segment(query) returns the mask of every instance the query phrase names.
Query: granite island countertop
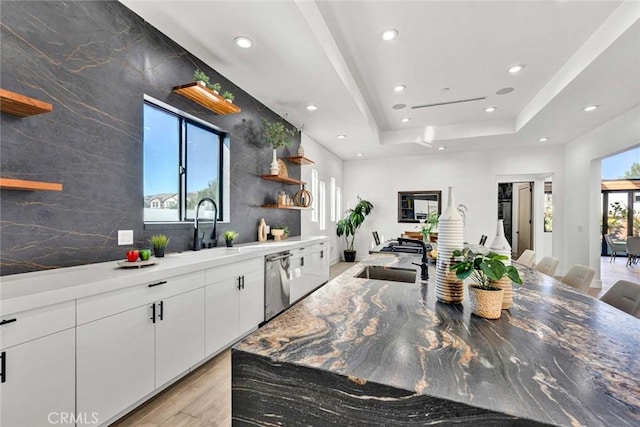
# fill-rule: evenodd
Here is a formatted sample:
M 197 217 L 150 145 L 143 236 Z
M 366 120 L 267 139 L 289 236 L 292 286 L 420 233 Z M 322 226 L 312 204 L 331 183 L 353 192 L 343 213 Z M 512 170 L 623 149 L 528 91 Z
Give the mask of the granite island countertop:
M 487 425 L 535 424 L 605 426 L 638 426 L 640 420 L 640 320 L 526 267 L 519 267 L 525 285 L 514 290 L 514 305 L 497 320 L 487 320 L 471 315 L 467 305 L 446 305 L 435 301 L 433 269 L 428 284 L 394 282 L 353 278 L 367 264 L 412 267 L 416 257 L 373 254 L 367 261 L 357 264 L 233 347 L 233 423 L 331 425 L 354 425 L 427 424 L 431 422 L 460 422 Z

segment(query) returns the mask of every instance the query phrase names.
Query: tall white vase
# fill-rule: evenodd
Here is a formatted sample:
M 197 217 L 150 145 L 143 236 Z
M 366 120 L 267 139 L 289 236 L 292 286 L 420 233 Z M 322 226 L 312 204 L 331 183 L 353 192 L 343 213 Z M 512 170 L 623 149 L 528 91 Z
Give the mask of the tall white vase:
M 507 266 L 511 265 L 511 251 L 512 249 L 508 241 L 505 237 L 503 219 L 498 219 L 497 224 L 496 235 L 489 247 L 490 251 L 502 255 L 507 256 L 508 260 L 503 260 L 503 263 Z M 511 280 L 507 277 L 503 277 L 498 281 L 493 281 L 492 285 L 504 290 L 503 296 L 502 309 L 507 309 L 511 307 L 512 303 L 513 285 Z
M 438 227 L 438 241 L 437 247 L 438 253 L 436 269 L 436 296 L 438 300 L 444 303 L 448 303 L 457 304 L 462 302 L 464 298 L 464 289 L 462 281 L 457 278 L 454 272 L 449 269 L 454 260 L 453 255 L 454 250 L 463 250 L 463 244 L 464 224 L 463 219 L 456 207 L 453 187 L 448 187 L 448 199 L 446 208 L 439 218 Z
M 270 165 L 270 171 L 271 175 L 278 175 L 279 173 L 279 168 L 277 160 L 277 156 L 276 149 L 273 149 L 273 154 L 272 161 Z

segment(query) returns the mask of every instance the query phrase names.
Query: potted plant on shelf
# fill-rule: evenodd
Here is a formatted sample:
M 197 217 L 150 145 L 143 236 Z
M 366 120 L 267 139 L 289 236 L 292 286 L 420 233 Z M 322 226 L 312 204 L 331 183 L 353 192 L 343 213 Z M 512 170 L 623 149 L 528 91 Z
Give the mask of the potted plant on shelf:
M 232 247 L 233 245 L 233 241 L 240 235 L 236 232 L 231 230 L 228 230 L 224 232 L 224 238 L 226 242 L 226 246 L 228 247 Z
M 299 132 L 296 128 L 289 128 L 280 120 L 272 122 L 263 118 L 262 120 L 263 124 L 262 131 L 264 142 L 273 149 L 273 155 L 272 162 L 270 166 L 270 171 L 271 175 L 278 175 L 279 171 L 276 149 L 283 147 L 289 147 L 292 143 L 291 139 Z
M 209 78 L 204 72 L 199 69 L 196 69 L 193 77 L 196 82 L 201 82 L 202 84 L 200 85 L 207 87 L 209 86 Z
M 219 93 L 221 89 L 221 84 L 219 83 L 215 83 L 211 84 L 207 84 L 207 87 L 212 90 L 215 94 L 219 94 Z
M 469 287 L 470 304 L 473 313 L 477 316 L 489 319 L 498 319 L 501 314 L 503 295 L 503 289 L 494 286 L 491 281 L 497 281 L 506 276 L 519 285 L 523 283 L 516 268 L 512 266 L 506 266 L 502 261 L 509 257 L 491 252 L 487 254 L 477 253 L 467 249 L 454 251 L 452 256 L 462 259 L 455 260 L 450 269 L 456 272 L 456 277 L 461 280 L 471 277 L 473 282 Z
M 153 247 L 154 253 L 156 257 L 164 257 L 165 250 L 168 244 L 170 239 L 166 236 L 162 234 L 158 234 L 156 235 L 152 235 L 149 241 Z
M 370 214 L 373 209 L 373 205 L 369 202 L 358 197 L 358 202 L 354 208 L 348 210 L 345 217 L 337 222 L 337 236 L 340 237 L 344 235 L 347 247 L 344 251 L 344 257 L 346 262 L 354 262 L 356 258 L 356 252 L 354 249 L 355 234 L 364 221 L 366 216 Z
M 285 226 L 279 225 L 275 225 L 271 227 L 271 233 L 274 238 L 275 241 L 280 241 L 284 239 L 286 237 L 282 237 L 285 235 L 285 229 L 288 233 L 288 228 Z
M 234 99 L 235 97 L 231 92 L 227 91 L 225 91 L 222 95 L 223 98 L 227 101 L 231 103 Z

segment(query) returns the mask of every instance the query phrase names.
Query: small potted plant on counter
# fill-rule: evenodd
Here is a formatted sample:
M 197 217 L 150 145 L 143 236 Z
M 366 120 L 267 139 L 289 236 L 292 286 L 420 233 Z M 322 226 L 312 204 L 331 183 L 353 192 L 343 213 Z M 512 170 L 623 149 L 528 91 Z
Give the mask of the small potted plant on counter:
M 275 225 L 271 227 L 271 233 L 274 238 L 274 241 L 279 241 L 283 240 L 283 237 L 285 233 L 286 226 L 279 225 Z
M 226 244 L 227 247 L 232 247 L 233 245 L 233 241 L 240 235 L 236 232 L 231 230 L 228 230 L 224 232 L 224 237 Z
M 156 257 L 164 257 L 165 251 L 170 239 L 166 236 L 162 234 L 158 234 L 156 235 L 152 235 L 149 241 L 153 247 L 153 250 Z
M 373 209 L 373 205 L 369 202 L 358 197 L 358 202 L 354 208 L 347 211 L 346 217 L 337 222 L 337 236 L 340 237 L 344 235 L 345 237 L 347 247 L 344 251 L 344 257 L 346 262 L 354 262 L 356 258 L 356 252 L 354 249 L 355 234 L 364 221 L 366 216 L 370 214 Z
M 497 319 L 501 316 L 503 289 L 494 287 L 491 282 L 500 280 L 505 275 L 518 285 L 523 283 L 516 268 L 512 266 L 506 266 L 502 261 L 508 259 L 507 256 L 501 255 L 491 252 L 487 254 L 476 253 L 468 249 L 454 251 L 453 256 L 459 259 L 449 267 L 456 273 L 456 277 L 461 280 L 471 277 L 473 282 L 469 287 L 470 303 L 473 314 L 477 316 L 489 319 Z

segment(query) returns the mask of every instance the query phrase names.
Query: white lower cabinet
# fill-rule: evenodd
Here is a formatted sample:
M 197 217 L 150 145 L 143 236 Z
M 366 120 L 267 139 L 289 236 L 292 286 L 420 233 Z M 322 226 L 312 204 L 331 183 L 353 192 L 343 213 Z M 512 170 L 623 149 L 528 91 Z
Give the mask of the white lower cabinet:
M 223 267 L 207 270 L 206 274 L 205 307 L 206 318 L 205 325 L 205 331 L 206 355 L 210 355 L 227 346 L 245 334 L 258 326 L 264 319 L 264 262 L 262 257 L 258 259 L 231 264 Z
M 329 277 L 329 264 L 328 255 L 324 243 L 294 250 L 291 260 L 290 302 L 293 303 L 311 292 L 324 283 L 328 281 Z
M 68 420 L 75 415 L 75 329 L 69 329 L 1 350 L 0 393 L 0 426 L 27 427 L 61 424 L 60 420 Z

